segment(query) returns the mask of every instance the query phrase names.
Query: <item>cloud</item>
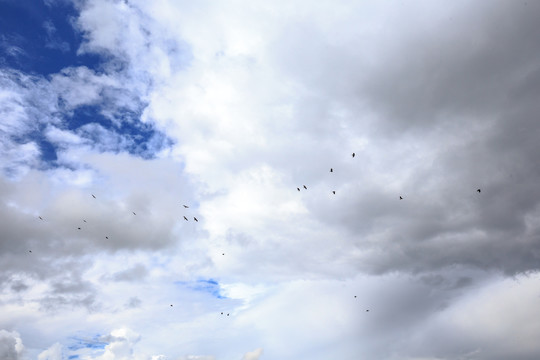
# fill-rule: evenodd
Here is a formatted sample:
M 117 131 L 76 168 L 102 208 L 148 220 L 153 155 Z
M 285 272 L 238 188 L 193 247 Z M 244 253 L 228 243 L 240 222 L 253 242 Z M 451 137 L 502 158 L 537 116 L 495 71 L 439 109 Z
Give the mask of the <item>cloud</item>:
M 7 360 L 23 360 L 23 355 L 24 347 L 21 340 L 20 335 L 16 332 L 11 332 L 4 330 L 0 330 L 0 358 Z
M 38 355 L 38 360 L 62 360 L 64 359 L 63 352 L 63 348 L 61 344 L 59 343 L 55 343 L 46 350 L 45 350 Z
M 534 314 L 539 250 L 538 135 L 536 111 L 538 6 L 495 2 L 490 5 L 415 1 L 404 4 L 294 1 L 259 4 L 242 2 L 202 4 L 103 0 L 75 3 L 78 15 L 73 24 L 84 40 L 79 55 L 99 55 L 100 63 L 94 67 L 76 64 L 46 78 L 2 69 L 0 103 L 5 120 L 0 127 L 4 141 L 0 147 L 5 176 L 0 181 L 0 226 L 2 230 L 0 280 L 6 295 L 0 323 L 17 324 L 25 338 L 40 338 L 39 351 L 82 329 L 103 334 L 123 323 L 127 325 L 107 338 L 106 349 L 88 349 L 87 359 L 148 359 L 154 352 L 184 359 L 241 358 L 244 350 L 260 347 L 243 358 L 276 358 L 480 359 L 539 357 L 533 337 L 539 330 L 524 314 Z M 56 150 L 55 166 L 43 166 L 46 141 Z M 232 316 L 219 317 L 223 309 Z
M 263 350 L 259 348 L 251 352 L 246 353 L 242 358 L 242 360 L 258 360 L 262 354 Z
M 116 281 L 139 281 L 145 277 L 149 272 L 143 264 L 137 264 L 132 267 L 123 271 L 118 272 L 112 275 L 112 279 Z

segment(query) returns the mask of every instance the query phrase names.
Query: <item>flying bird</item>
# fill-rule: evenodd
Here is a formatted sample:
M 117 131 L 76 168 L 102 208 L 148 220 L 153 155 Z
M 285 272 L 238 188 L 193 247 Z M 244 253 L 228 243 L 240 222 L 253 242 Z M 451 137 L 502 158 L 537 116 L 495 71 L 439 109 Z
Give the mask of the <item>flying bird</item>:
M 481 191 L 481 189 L 477 189 L 477 192 L 480 193 Z
M 105 236 L 106 239 L 109 239 L 108 236 Z
M 401 195 L 400 197 L 399 197 L 401 201 L 403 198 Z
M 44 219 L 40 216 L 38 216 L 40 220 L 42 220 Z
M 173 307 L 172 303 L 170 306 Z
M 304 185 L 303 184 L 304 189 L 306 189 L 308 188 Z
M 135 211 L 134 213 L 133 211 L 133 215 L 136 215 Z
M 333 172 L 333 168 L 332 169 L 331 167 L 330 172 Z
M 195 216 L 194 219 L 197 223 L 198 221 L 198 220 Z
M 369 312 L 369 309 L 366 309 L 366 312 Z
M 185 208 L 189 208 L 189 206 L 185 205 L 182 206 Z
M 355 153 L 353 151 L 352 155 L 353 159 L 355 157 Z
M 78 226 L 78 230 L 81 230 L 80 226 L 79 228 Z
M 222 255 L 225 255 L 223 252 Z
M 223 315 L 223 312 L 221 312 L 221 315 Z
M 334 191 L 331 192 L 335 195 L 337 193 Z
M 187 217 L 185 216 L 182 217 L 187 221 L 188 221 Z
M 84 218 L 83 221 L 84 222 L 86 223 L 87 222 Z
M 31 249 L 30 251 L 29 249 L 29 253 L 32 253 Z
M 91 194 L 94 199 L 96 199 L 96 196 L 93 194 Z
M 229 316 L 229 313 L 227 313 L 227 316 Z
M 300 189 L 301 188 L 297 187 L 297 190 L 300 191 Z

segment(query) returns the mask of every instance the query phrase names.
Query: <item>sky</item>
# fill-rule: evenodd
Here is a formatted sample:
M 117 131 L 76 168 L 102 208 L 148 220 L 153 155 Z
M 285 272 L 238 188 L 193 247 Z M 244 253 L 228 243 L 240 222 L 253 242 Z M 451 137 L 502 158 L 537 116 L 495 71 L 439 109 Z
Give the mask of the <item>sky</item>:
M 540 358 L 540 135 L 540 46 L 540 3 L 528 1 L 359 0 L 193 1 L 173 0 L 0 0 L 0 358 L 7 360 L 489 360 L 531 360 Z

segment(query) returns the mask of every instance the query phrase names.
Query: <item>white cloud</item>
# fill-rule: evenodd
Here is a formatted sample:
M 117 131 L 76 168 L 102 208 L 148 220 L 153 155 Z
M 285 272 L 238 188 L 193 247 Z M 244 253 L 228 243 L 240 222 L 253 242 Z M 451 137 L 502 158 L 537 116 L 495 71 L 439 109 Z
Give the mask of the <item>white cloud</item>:
M 242 360 L 258 360 L 262 354 L 263 350 L 259 348 L 253 351 L 247 353 L 243 356 Z
M 38 355 L 38 360 L 62 360 L 64 359 L 63 352 L 63 348 L 61 344 L 59 343 L 55 343 L 46 350 L 42 352 Z

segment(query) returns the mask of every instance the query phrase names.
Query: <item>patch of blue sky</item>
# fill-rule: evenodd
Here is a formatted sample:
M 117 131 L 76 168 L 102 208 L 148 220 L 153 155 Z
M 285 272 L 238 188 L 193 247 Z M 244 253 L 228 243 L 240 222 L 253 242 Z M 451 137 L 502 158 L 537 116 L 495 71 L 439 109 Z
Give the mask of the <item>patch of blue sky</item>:
M 77 359 L 79 358 L 79 355 L 70 355 L 69 357 L 68 355 L 68 360 Z
M 195 291 L 209 294 L 216 298 L 221 299 L 228 299 L 220 293 L 221 289 L 218 281 L 211 279 L 200 279 L 195 281 L 178 281 L 174 284 L 179 285 Z
M 11 78 L 22 88 L 27 88 L 29 82 L 38 82 L 63 69 L 83 66 L 98 74 L 106 64 L 109 70 L 121 71 L 122 66 L 126 65 L 119 59 L 106 58 L 96 54 L 76 54 L 83 40 L 82 35 L 73 25 L 78 14 L 72 3 L 67 1 L 19 0 L 1 0 L 0 5 L 0 68 L 12 74 Z M 57 119 L 56 125 L 62 130 L 68 130 L 89 141 L 98 152 L 125 152 L 147 159 L 153 158 L 157 152 L 173 145 L 173 141 L 150 124 L 141 122 L 140 117 L 146 105 L 135 95 L 124 89 L 103 89 L 98 103 L 78 107 L 74 109 L 64 106 L 62 97 L 56 98 L 60 112 L 45 114 L 49 108 L 39 103 L 39 97 L 35 92 L 27 100 L 25 110 L 29 116 L 28 129 L 16 134 L 7 134 L 15 143 L 22 144 L 35 143 L 40 151 L 40 168 L 49 168 L 58 166 L 58 145 L 50 141 L 43 132 L 51 118 Z M 180 53 L 188 56 L 190 52 L 173 42 L 170 51 Z M 35 119 L 45 118 L 47 121 L 29 121 Z M 19 77 L 32 73 L 34 77 Z M 187 57 L 181 62 L 189 62 Z M 47 98 L 48 102 L 56 100 Z
M 76 54 L 83 39 L 82 34 L 71 25 L 78 14 L 72 3 L 61 1 L 46 5 L 44 1 L 36 0 L 8 0 L 0 2 L 0 67 L 10 68 L 34 74 L 47 75 L 55 73 L 66 67 L 75 66 L 84 66 L 98 71 L 103 60 L 99 54 Z
M 146 159 L 154 157 L 155 153 L 163 149 L 172 145 L 172 140 L 168 138 L 165 134 L 157 130 L 150 124 L 139 121 L 140 111 L 133 111 L 126 109 L 121 112 L 116 114 L 114 119 L 104 115 L 100 106 L 92 105 L 76 108 L 72 115 L 66 115 L 65 123 L 66 129 L 75 132 L 80 136 L 89 140 L 99 149 L 105 151 L 120 152 L 125 151 L 132 154 Z
M 103 350 L 108 344 L 108 342 L 101 340 L 103 336 L 99 335 L 95 335 L 91 338 L 73 337 L 70 338 L 70 344 L 66 347 L 71 351 L 76 351 L 82 349 Z

